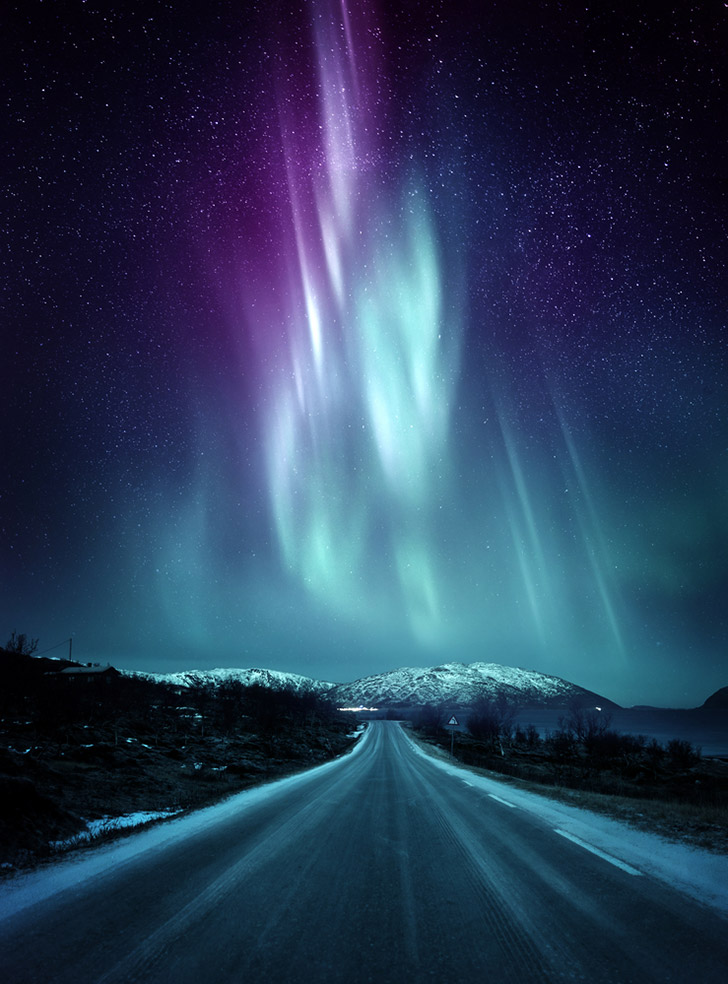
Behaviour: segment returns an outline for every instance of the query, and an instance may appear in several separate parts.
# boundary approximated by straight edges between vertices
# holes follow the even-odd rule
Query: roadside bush
[[[625,739],[624,745],[625,749],[625,754],[635,757],[643,754],[647,743],[647,739],[645,735],[640,734],[638,735],[626,734],[622,737]]]
[[[569,731],[561,729],[547,735],[545,743],[547,750],[556,760],[561,761],[574,758],[577,753],[577,742],[575,736]]]
[[[645,736],[636,736],[626,733],[620,733],[613,730],[608,730],[601,733],[596,733],[585,739],[584,746],[589,756],[597,760],[607,761],[620,759],[628,761],[633,760],[641,756],[645,743]]]
[[[244,713],[247,718],[247,723],[254,731],[265,732],[276,732],[293,727],[313,726],[323,723],[330,723],[338,716],[334,705],[324,697],[314,691],[306,691],[298,692],[286,687],[276,689],[268,688],[261,684],[252,684],[243,688],[244,696]]]
[[[650,742],[646,744],[645,753],[647,761],[651,768],[656,769],[662,764],[666,754],[665,750],[661,743],[654,738]]]
[[[515,743],[523,748],[531,750],[538,748],[541,744],[541,738],[537,728],[533,724],[529,724],[525,729],[520,725],[517,726],[514,737]]]
[[[601,761],[613,760],[620,757],[622,748],[621,735],[615,731],[609,730],[598,732],[586,736],[583,741],[584,747],[588,755],[592,758]]]
[[[679,739],[672,739],[667,746],[667,754],[670,766],[674,769],[680,770],[689,768],[696,764],[700,761],[702,754],[700,749],[693,746],[690,741]]]

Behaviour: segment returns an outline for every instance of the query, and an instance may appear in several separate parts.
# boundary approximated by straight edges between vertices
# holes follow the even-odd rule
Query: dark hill
[[[708,697],[702,706],[704,708],[715,710],[721,709],[728,710],[728,686],[719,689],[714,693]]]

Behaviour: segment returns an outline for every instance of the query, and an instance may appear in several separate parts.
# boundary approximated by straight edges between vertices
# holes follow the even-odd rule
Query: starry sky
[[[728,10],[723,2],[682,3],[369,2],[101,2],[27,0],[11,6],[3,27],[2,335],[1,632],[22,631],[40,639],[39,653],[73,637],[73,657],[142,671],[260,665],[342,682],[400,666],[483,660],[553,673],[621,702],[693,707],[728,680],[728,305],[724,78]]]

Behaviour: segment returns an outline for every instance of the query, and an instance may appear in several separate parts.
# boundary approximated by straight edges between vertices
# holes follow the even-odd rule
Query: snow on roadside
[[[511,784],[482,776],[462,766],[430,754],[403,729],[404,734],[416,753],[444,771],[462,780],[466,776],[469,784],[490,794],[497,795],[511,805],[532,813],[553,827],[565,832],[641,871],[667,883],[701,903],[712,906],[728,914],[728,856],[673,842],[653,833],[633,828],[624,823],[587,810],[549,799],[534,792],[520,789]]]
[[[178,816],[172,815],[167,823],[144,826],[131,837],[99,844],[86,851],[61,859],[49,866],[26,872],[18,872],[9,880],[0,882],[0,921],[34,904],[98,876],[102,876],[110,870],[130,861],[149,851],[159,850],[169,843],[198,832],[239,813],[243,809],[253,808],[290,787],[304,785],[318,778],[322,773],[337,770],[361,752],[367,743],[370,732],[368,728],[361,739],[353,745],[350,751],[327,762],[301,772],[235,793],[221,802]]]
[[[85,843],[95,839],[108,832],[128,828],[141,827],[155,820],[169,818],[178,814],[182,810],[172,808],[161,811],[140,811],[115,817],[111,816],[106,816],[96,820],[86,820],[86,829],[69,838],[51,842],[50,846],[54,849],[64,849]]]

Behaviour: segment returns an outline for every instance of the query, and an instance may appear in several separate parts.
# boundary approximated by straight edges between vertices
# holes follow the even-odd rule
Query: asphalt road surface
[[[559,833],[542,818],[508,805],[506,786],[500,800],[466,783],[468,774],[451,775],[417,752],[406,735],[395,723],[373,722],[352,755],[238,801],[190,832],[172,823],[159,843],[41,901],[9,914],[0,923],[0,979],[6,984],[173,982],[179,984],[319,982],[529,982],[550,981],[625,982],[725,982],[728,978],[728,919],[636,869],[622,868]]]

